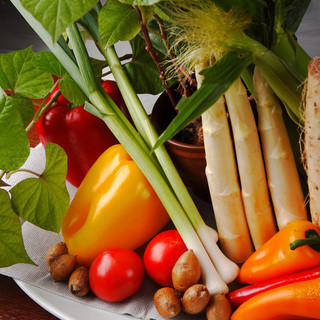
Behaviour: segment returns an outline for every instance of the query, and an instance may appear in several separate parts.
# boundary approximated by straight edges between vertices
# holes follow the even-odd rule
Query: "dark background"
[[[35,51],[39,51],[47,49],[40,38],[36,34],[33,30],[25,21],[9,0],[0,0],[0,53],[9,52],[20,49],[23,49],[31,45],[33,45]]]

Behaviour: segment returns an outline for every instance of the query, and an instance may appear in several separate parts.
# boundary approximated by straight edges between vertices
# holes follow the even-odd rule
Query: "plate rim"
[[[60,307],[59,302],[50,300],[50,297],[53,297],[54,299],[64,303],[68,303],[69,307],[74,306],[87,309],[88,311],[95,312],[102,317],[98,318],[95,314],[90,314],[90,317],[94,317],[94,319],[98,320],[102,319],[107,320],[142,320],[130,315],[125,315],[113,313],[113,312],[87,305],[84,303],[73,300],[67,299],[67,298],[48,291],[43,289],[39,287],[17,279],[13,279],[16,283],[21,289],[26,294],[34,301],[43,308],[50,313],[58,318],[62,320],[81,320],[78,316],[74,317]],[[84,320],[88,319],[84,314]],[[144,320],[150,320],[148,318]]]

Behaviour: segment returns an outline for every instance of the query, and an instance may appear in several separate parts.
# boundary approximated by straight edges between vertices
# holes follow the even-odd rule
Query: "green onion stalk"
[[[164,146],[163,145],[155,150],[155,154],[171,186],[207,251],[211,259],[214,263],[220,275],[224,281],[228,283],[234,280],[238,271],[237,266],[226,258],[219,249],[217,245],[218,236],[216,231],[206,225],[203,220],[188,191],[176,169]],[[104,48],[101,42],[98,31],[98,27],[92,16],[88,13],[80,20],[83,24],[97,44],[98,48],[105,58],[119,87],[133,120],[136,126],[149,144],[150,148],[155,144],[158,136],[148,117],[121,64],[115,52],[114,47]]]
[[[23,8],[19,0],[12,0],[12,2],[27,21],[34,29],[58,59],[86,95],[92,104],[86,103],[89,109],[96,108],[94,112],[100,116],[140,168],[155,190],[188,248],[193,250],[197,256],[202,267],[204,281],[211,294],[226,293],[228,289],[226,282],[232,281],[237,275],[238,267],[224,256],[216,245],[217,234],[209,229],[204,223],[197,209],[163,147],[156,152],[157,160],[151,153],[151,146],[157,138],[156,134],[148,119],[142,106],[124,73],[118,58],[113,48],[109,48],[106,52],[102,47],[98,37],[95,38],[99,48],[105,56],[120,87],[139,132],[137,132],[96,80],[91,67],[89,57],[77,26],[73,24],[66,29],[72,49],[67,48],[62,40],[54,44],[51,37],[42,26],[27,10]],[[214,254],[221,259],[220,263],[213,264],[209,248],[203,245],[214,242],[217,249],[213,249]],[[222,273],[220,277],[218,271]]]

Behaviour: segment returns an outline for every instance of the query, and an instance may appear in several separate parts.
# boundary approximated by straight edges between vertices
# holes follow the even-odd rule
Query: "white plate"
[[[86,320],[90,319],[101,320],[136,320],[137,318],[127,315],[120,315],[113,313],[100,309],[89,306],[83,303],[67,299],[61,296],[54,294],[35,286],[26,283],[21,281],[15,280],[18,286],[32,299],[42,307],[55,316],[62,320]]]

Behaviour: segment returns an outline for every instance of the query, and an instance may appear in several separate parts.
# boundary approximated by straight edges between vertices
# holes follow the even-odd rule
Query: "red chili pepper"
[[[84,177],[93,164],[106,149],[118,142],[113,134],[102,120],[84,110],[82,106],[70,108],[70,102],[62,95],[60,95],[55,106],[48,109],[36,124],[38,134],[41,141],[44,146],[49,142],[57,143],[64,149],[68,157],[68,165],[67,180],[78,188]],[[119,89],[114,81],[107,80],[102,82],[102,86],[125,115],[129,114]],[[60,88],[56,88],[49,98]]]
[[[281,286],[298,282],[303,281],[309,280],[320,277],[320,266],[318,266],[313,268],[298,272],[275,278],[275,279],[265,281],[255,284],[244,287],[233,291],[227,294],[227,299],[228,298],[233,308],[237,308],[243,303],[256,295],[261,293]]]

